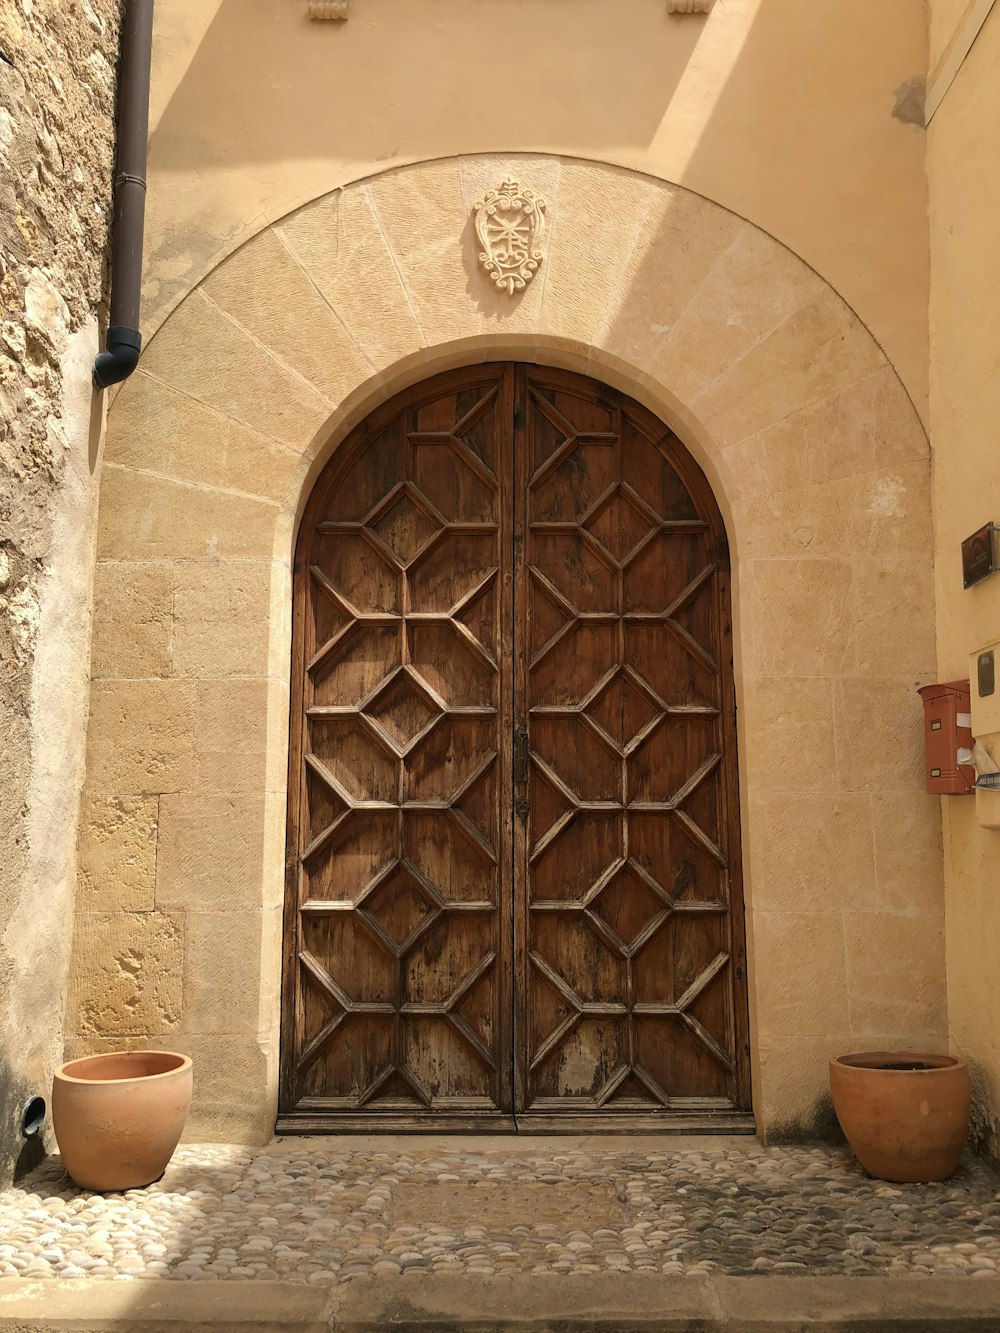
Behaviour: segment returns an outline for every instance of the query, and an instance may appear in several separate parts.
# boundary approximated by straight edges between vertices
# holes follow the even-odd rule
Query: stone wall
[[[4,739],[4,800],[0,808],[0,1184],[8,1178],[21,1151],[19,1110],[28,1092],[46,1093],[52,1066],[61,1056],[63,996],[72,914],[73,847],[85,717],[93,522],[101,418],[89,388],[89,362],[97,346],[97,320],[103,297],[113,156],[115,78],[119,17],[118,0],[5,0],[0,9],[0,732]]]
[[[674,429],[710,478],[732,545],[755,1111],[771,1138],[803,1137],[828,1126],[826,1057],[851,1049],[942,1046],[945,1032],[939,804],[922,789],[922,718],[915,687],[935,677],[928,447],[917,413],[884,353],[836,291],[784,246],[717,204],[668,183],[606,164],[529,154],[446,158],[384,172],[323,197],[260,232],[193,290],[157,332],[110,412],[98,539],[92,696],[69,1047],[74,1054],[154,1043],[195,1057],[191,1137],[264,1141],[274,1129],[287,748],[291,561],[296,521],[316,475],[356,422],[398,389],[452,366],[490,359],[535,360],[592,375],[635,397]],[[473,203],[510,173],[548,199],[545,263],[520,299],[496,291],[480,269]]]

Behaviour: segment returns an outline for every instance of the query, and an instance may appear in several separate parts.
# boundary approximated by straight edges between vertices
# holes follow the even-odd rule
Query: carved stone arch
[[[911,692],[935,667],[930,604],[928,453],[925,435],[897,375],[868,331],[824,279],[764,232],[696,194],[620,168],[548,156],[485,156],[427,162],[378,175],[318,199],[255,236],[188,294],[157,333],[110,411],[101,498],[88,773],[81,855],[87,866],[109,829],[156,852],[112,889],[83,878],[70,1021],[83,1048],[141,1036],[208,1055],[219,1076],[202,1086],[192,1124],[201,1136],[264,1137],[274,1124],[291,556],[297,520],[312,481],[341,440],[379,401],[438,370],[487,359],[534,360],[601,378],[649,408],[682,438],[714,487],[732,545],[757,1123],[766,1133],[812,1113],[824,1087],[822,1056],[856,1040],[929,1043],[942,1035],[939,886],[931,855],[902,862],[897,848],[934,836],[935,813],[920,790],[920,730]],[[519,299],[495,291],[479,268],[472,205],[510,173],[548,199],[546,261]],[[143,958],[124,1021],[106,1000],[122,946]]]

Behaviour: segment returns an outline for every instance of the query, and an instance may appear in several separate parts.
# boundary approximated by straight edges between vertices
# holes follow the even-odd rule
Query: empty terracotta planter
[[[870,1052],[841,1056],[830,1061],[831,1094],[839,1122],[859,1162],[870,1175],[895,1182],[922,1182],[945,1179],[955,1171],[968,1134],[970,1111],[970,1080],[965,1062],[949,1056],[908,1052]]]
[[[138,1051],[88,1057],[64,1063],[55,1073],[52,1104],[53,1126],[65,1169],[78,1186],[97,1191],[117,1191],[145,1186],[162,1176],[180,1138],[191,1101],[192,1059],[174,1052]]]

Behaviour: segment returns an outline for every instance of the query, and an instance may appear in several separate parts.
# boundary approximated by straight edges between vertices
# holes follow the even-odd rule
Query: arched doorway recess
[[[80,816],[80,875],[67,1016],[69,1057],[116,1049],[123,1040],[168,1044],[199,1063],[188,1133],[201,1141],[268,1143],[277,1115],[293,553],[301,515],[323,467],[376,405],[427,376],[472,363],[514,358],[593,375],[638,400],[679,434],[713,486],[732,552],[755,1122],[765,1137],[802,1137],[825,1112],[828,1057],[861,1046],[931,1047],[946,1038],[938,807],[923,789],[922,732],[912,690],[935,676],[928,440],[895,371],[867,330],[822,277],[758,228],[679,186],[594,161],[490,154],[395,167],[320,198],[252,237],[178,304],[111,405],[101,481],[86,785]],[[484,283],[468,209],[510,171],[553,200],[542,277],[515,301]],[[621,218],[638,219],[632,241],[622,237]]]
[[[535,365],[495,362],[443,373],[392,398],[352,432],[318,478],[302,519],[295,560],[280,1130],[324,1129],[752,1129],[728,551],[723,522],[706,478],[676,437],[646,409],[595,380]]]

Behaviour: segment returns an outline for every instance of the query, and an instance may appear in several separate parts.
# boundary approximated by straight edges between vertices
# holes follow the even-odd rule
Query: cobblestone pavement
[[[329,1286],[363,1274],[668,1273],[997,1276],[1000,1262],[1000,1179],[980,1162],[968,1159],[951,1182],[901,1187],[868,1179],[846,1151],[815,1148],[763,1149],[752,1140],[702,1140],[672,1147],[670,1139],[544,1140],[402,1142],[319,1138],[282,1141],[262,1150],[220,1145],[183,1145],[160,1182],[141,1190],[103,1196],[76,1189],[52,1157],[16,1189],[0,1194],[0,1276],[36,1278],[274,1280]]]

